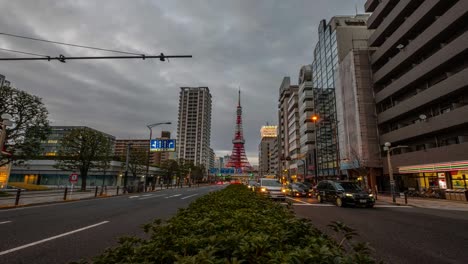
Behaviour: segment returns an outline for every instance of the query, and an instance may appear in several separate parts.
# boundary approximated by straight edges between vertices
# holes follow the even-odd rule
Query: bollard
[[[95,191],[95,199],[97,197],[98,191],[98,186],[96,186]]]
[[[119,194],[119,187],[121,186],[117,186],[116,192],[116,196],[120,195]]]
[[[18,206],[20,198],[21,193],[21,189],[17,189],[16,197],[15,202],[15,206]]]
[[[66,200],[67,199],[68,187],[66,186],[64,190],[64,195],[63,200]]]
[[[408,196],[406,191],[404,194],[405,202],[405,204],[408,204]]]

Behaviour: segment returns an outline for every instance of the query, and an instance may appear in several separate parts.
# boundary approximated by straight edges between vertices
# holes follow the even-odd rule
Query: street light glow
[[[318,120],[318,116],[317,115],[313,115],[311,118],[313,122],[316,122]]]

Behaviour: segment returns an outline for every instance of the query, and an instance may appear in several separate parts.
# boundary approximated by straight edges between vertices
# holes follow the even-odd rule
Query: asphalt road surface
[[[184,207],[197,198],[209,192],[221,189],[224,186],[205,186],[201,187],[163,190],[156,192],[121,196],[103,199],[90,200],[5,210],[0,210],[0,263],[66,263],[84,258],[89,258],[99,254],[106,248],[115,246],[119,237],[132,235],[144,236],[142,225],[151,222],[154,218],[167,219],[174,215],[178,209]]]
[[[296,199],[294,210],[299,217],[311,219],[315,226],[331,235],[335,232],[326,226],[336,219],[357,230],[359,235],[356,239],[363,242],[368,242],[375,250],[375,256],[386,263],[396,263],[400,264],[411,263],[422,263],[426,264],[433,263],[468,263],[468,212],[418,208],[379,203],[373,209],[363,208],[340,208],[330,204],[318,204],[315,199]]]

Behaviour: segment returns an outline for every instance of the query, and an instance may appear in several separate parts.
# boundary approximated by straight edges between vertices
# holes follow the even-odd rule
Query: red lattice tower
[[[236,125],[234,139],[232,140],[233,146],[232,155],[231,153],[230,159],[226,165],[228,167],[235,168],[237,172],[239,168],[243,171],[250,171],[252,168],[246,156],[244,147],[245,141],[243,136],[242,121],[242,109],[240,101],[240,89],[239,91],[238,104],[237,108],[237,112]]]

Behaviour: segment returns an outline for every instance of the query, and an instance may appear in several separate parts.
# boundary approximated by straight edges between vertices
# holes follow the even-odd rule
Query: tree
[[[11,154],[7,156],[3,155],[0,161],[0,166],[16,161],[28,159],[39,155],[41,149],[40,147],[41,141],[46,140],[50,130],[48,119],[48,112],[42,101],[42,99],[38,97],[12,87],[6,87],[0,87],[0,115],[5,114],[9,114],[12,116],[13,126],[6,129],[5,150]]]
[[[61,141],[58,151],[58,161],[55,167],[65,170],[79,170],[82,181],[81,191],[86,191],[86,182],[89,170],[93,168],[99,168],[100,164],[102,165],[108,151],[109,144],[109,140],[103,133],[87,128],[78,128],[70,131],[70,133],[66,134]]]
[[[161,168],[165,170],[166,172],[163,178],[164,183],[168,184],[170,180],[171,179],[172,179],[174,175],[178,175],[180,174],[180,170],[179,163],[175,160],[166,160],[161,164]]]
[[[143,175],[146,171],[147,155],[147,151],[143,149],[139,148],[135,148],[130,150],[129,159],[129,170],[133,176],[134,180],[138,175]],[[122,164],[125,166],[125,163]]]
[[[112,143],[110,140],[106,140],[106,142],[101,143],[103,144],[102,149],[103,147],[103,155],[99,160],[97,164],[98,169],[103,171],[103,175],[101,191],[101,195],[103,195],[105,183],[106,175],[106,173],[113,158],[114,158],[112,148]]]

